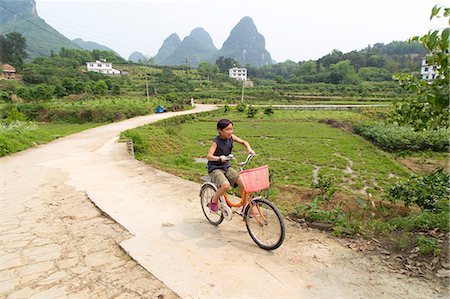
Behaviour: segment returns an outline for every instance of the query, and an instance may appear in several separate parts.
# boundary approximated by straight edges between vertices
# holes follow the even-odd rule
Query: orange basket
[[[239,172],[239,174],[245,190],[247,193],[254,192],[269,188],[269,174],[268,165],[257,168],[246,170]]]

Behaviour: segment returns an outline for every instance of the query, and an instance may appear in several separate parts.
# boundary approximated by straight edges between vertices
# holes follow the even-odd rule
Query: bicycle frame
[[[253,216],[259,225],[262,225],[260,218],[262,218],[263,222],[267,222],[267,220],[264,215],[261,211],[259,206],[256,206],[257,210],[258,213],[255,212],[253,206],[251,202],[253,198],[252,193],[247,193],[242,187],[240,202],[236,203],[233,203],[229,198],[226,192],[225,194],[224,192],[223,196],[227,205],[231,208],[236,208],[242,207],[242,215],[240,216],[244,216],[243,213],[246,206],[249,205],[249,208]],[[229,160],[233,159],[238,165],[241,171],[243,171],[243,167],[247,164],[254,155],[248,155],[245,161],[240,163],[237,162],[236,158],[232,155],[231,154],[228,158]]]
[[[231,202],[226,192],[223,196],[227,205],[231,208],[236,208],[243,207],[242,212],[242,216],[244,216],[243,214],[245,206],[248,204],[251,212],[253,216],[259,225],[262,225],[260,218],[262,218],[263,222],[266,222],[267,220],[264,215],[261,211],[259,206],[257,204],[256,206],[258,213],[255,212],[252,204],[251,201],[253,198],[252,193],[248,193],[243,190],[242,190],[241,194],[241,198],[239,203],[235,203]]]

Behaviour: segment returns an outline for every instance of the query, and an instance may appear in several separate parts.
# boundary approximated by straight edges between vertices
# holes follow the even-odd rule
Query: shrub
[[[0,100],[6,102],[11,102],[12,100],[12,93],[9,91],[0,91]]]
[[[335,179],[331,176],[325,175],[321,173],[319,173],[317,179],[312,182],[312,187],[320,190],[320,198],[323,199],[331,199],[335,191],[335,187],[334,185]]]
[[[273,106],[268,106],[270,107],[266,107],[264,110],[264,114],[269,116],[273,114],[274,112],[273,108],[271,107]]]
[[[239,112],[244,112],[246,110],[247,106],[245,104],[241,103],[236,106],[236,110]]]
[[[439,212],[448,209],[449,199],[450,201],[449,188],[449,180],[450,176],[446,174],[443,168],[440,168],[431,173],[422,175],[413,175],[406,181],[395,184],[388,189],[387,195],[390,200],[394,202],[399,200],[404,202],[406,207],[412,204],[417,204],[421,209]]]
[[[441,251],[440,247],[437,241],[437,240],[423,236],[417,236],[416,240],[418,248],[420,253],[426,255],[432,253],[435,255],[439,255]]]
[[[254,118],[258,111],[257,108],[256,108],[251,105],[248,107],[247,116],[249,118]]]
[[[53,94],[53,88],[45,84],[39,84],[28,91],[30,92],[30,96],[29,100],[36,101],[42,101],[49,100],[52,98]]]
[[[12,107],[6,114],[6,118],[2,121],[5,122],[3,123],[10,124],[17,121],[21,122],[27,120],[26,116],[22,113],[18,111],[16,107]]]
[[[379,122],[370,122],[366,121],[353,123],[353,128],[356,133],[362,136],[383,149],[390,151],[402,151],[404,150],[419,151],[431,150],[440,152],[447,151],[449,146],[447,129],[443,128],[434,130],[422,131],[415,132],[412,127],[404,126],[400,126],[397,124],[386,124]]]

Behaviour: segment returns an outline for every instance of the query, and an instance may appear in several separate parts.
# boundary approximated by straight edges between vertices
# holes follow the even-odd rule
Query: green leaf
[[[440,6],[436,5],[432,8],[432,14],[431,12],[430,20],[434,19],[432,18],[436,16],[437,16],[441,8]]]
[[[365,209],[369,206],[368,205],[362,198],[358,196],[357,199],[359,204]]]

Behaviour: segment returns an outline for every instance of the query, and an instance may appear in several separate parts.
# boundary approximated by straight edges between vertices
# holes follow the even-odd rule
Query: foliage
[[[362,80],[369,81],[377,82],[388,81],[391,79],[392,75],[390,71],[386,69],[377,67],[361,67],[358,72],[358,73]]]
[[[236,59],[228,57],[220,56],[221,57],[217,58],[215,63],[221,72],[228,73],[229,69],[235,67],[239,67],[239,63]]]
[[[113,122],[136,116],[147,114],[154,110],[155,106],[162,105],[170,109],[170,105],[163,101],[153,99],[150,101],[146,99],[131,99],[123,98],[119,99],[109,98],[99,98],[94,100],[64,101],[56,100],[49,102],[36,102],[18,103],[14,105],[19,111],[26,115],[29,120],[44,122],[84,123],[88,122],[99,123]],[[0,111],[0,115],[5,116],[7,111],[13,106],[11,105],[4,105]]]
[[[395,78],[405,90],[414,92],[415,96],[412,100],[407,99],[403,99],[397,102],[395,106],[396,109],[393,115],[394,120],[401,124],[409,125],[413,127],[417,130],[428,129],[434,129],[442,127],[448,127],[449,107],[449,72],[448,68],[449,54],[449,44],[450,28],[444,28],[446,29],[430,31],[425,35],[412,37],[410,41],[418,42],[431,52],[426,57],[426,61],[429,66],[434,68],[437,77],[430,82],[419,79],[415,76],[410,74],[396,74]],[[432,9],[431,20],[435,17],[448,17],[450,9],[436,6]]]
[[[319,198],[322,199],[326,200],[330,200],[335,192],[335,179],[330,175],[326,175],[321,172],[319,172],[317,178],[317,180],[313,180],[312,184],[311,186],[316,189],[319,189],[320,193]]]
[[[254,107],[251,105],[250,105],[247,110],[247,117],[250,118],[254,118],[258,111],[258,109]]]
[[[274,115],[274,111],[272,106],[268,106],[270,107],[265,107],[264,110],[264,114],[268,116],[272,115],[273,113]]]
[[[99,95],[105,95],[108,89],[108,86],[105,81],[101,80],[99,80],[99,81],[95,83],[93,91],[94,91],[94,94]]]
[[[418,214],[414,214],[404,217],[399,217],[389,220],[388,223],[389,225],[398,230],[411,231],[428,231],[436,228],[444,232],[449,230],[450,226],[449,222],[450,218],[449,212],[447,207],[447,209],[443,209],[438,213],[425,210]]]
[[[14,66],[17,70],[21,70],[23,66],[24,61],[27,56],[27,54],[25,50],[27,46],[26,44],[26,40],[21,33],[13,31],[4,35],[0,34],[0,61],[3,63],[8,63]]]
[[[330,67],[329,82],[333,84],[355,84],[359,83],[360,80],[353,66],[349,60],[345,60],[339,62],[335,64],[330,65]]]
[[[421,254],[427,255],[431,253],[435,255],[439,255],[441,251],[440,247],[437,240],[432,238],[429,238],[425,236],[420,236],[419,234],[416,239],[417,245]]]
[[[247,105],[242,103],[241,103],[236,106],[236,110],[239,112],[243,112],[247,109]]]
[[[300,216],[305,217],[312,221],[323,221],[335,223],[340,223],[344,220],[345,214],[341,208],[337,207],[331,210],[327,210],[321,209],[320,204],[321,206],[322,200],[317,197],[310,203],[305,205],[298,205],[296,208],[296,213]]]
[[[14,121],[8,124],[2,124],[0,127],[0,157],[14,153],[29,148],[38,144],[49,142],[57,138],[96,126],[96,124],[86,124],[82,125],[66,124],[51,124],[37,125],[33,123],[20,121]]]
[[[397,124],[386,124],[379,122],[371,121],[353,122],[353,128],[356,133],[371,141],[378,146],[386,150],[393,151],[411,150],[412,151],[421,151],[430,150],[440,152],[447,151],[449,146],[447,129],[441,128],[425,131],[414,131],[413,127],[404,126],[400,126]]]
[[[6,114],[6,118],[2,120],[2,123],[6,124],[10,124],[17,121],[22,122],[26,121],[27,119],[25,115],[24,114],[19,112],[16,107],[12,107]]]
[[[12,92],[7,90],[1,90],[0,93],[0,101],[9,102],[13,101],[12,100]]]
[[[421,209],[439,212],[443,210],[448,210],[448,204],[450,203],[449,186],[449,181],[450,177],[441,167],[435,171],[431,173],[422,175],[412,175],[408,180],[399,182],[388,188],[387,193],[387,197],[392,201],[403,201],[406,206],[409,206],[416,203]]]

